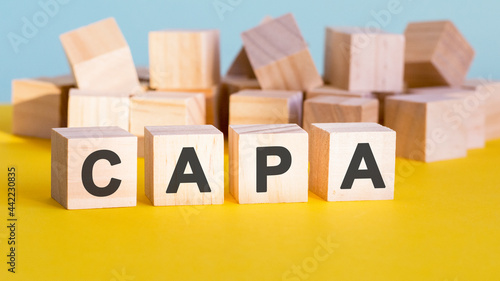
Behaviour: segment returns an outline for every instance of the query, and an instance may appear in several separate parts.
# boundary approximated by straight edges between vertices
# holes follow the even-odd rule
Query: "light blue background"
[[[13,49],[8,38],[10,32],[22,35],[23,16],[32,21],[33,15],[42,10],[37,1],[3,0],[0,5],[0,102],[10,102],[11,80],[15,78],[21,78],[56,75],[69,73],[69,68],[58,37],[62,33],[107,17],[115,17],[131,48],[135,63],[141,65],[148,65],[148,31],[169,28],[215,28],[221,31],[221,56],[222,72],[224,73],[241,46],[240,33],[256,25],[267,15],[275,17],[290,12],[294,14],[301,30],[309,45],[317,67],[322,73],[323,65],[324,26],[365,26],[374,19],[373,13],[386,10],[389,2],[398,0],[312,0],[308,1],[232,0],[219,0],[224,3],[232,3],[234,7],[220,18],[214,7],[215,0],[162,0],[145,1],[103,0],[64,0],[69,2],[60,6],[59,12],[52,17],[48,21],[27,44],[20,44],[18,54]],[[402,11],[397,14],[393,14],[384,29],[401,34],[409,21],[449,19],[455,23],[476,50],[475,60],[470,70],[469,77],[500,78],[500,15],[500,1],[484,0],[467,1],[447,0],[399,0]]]

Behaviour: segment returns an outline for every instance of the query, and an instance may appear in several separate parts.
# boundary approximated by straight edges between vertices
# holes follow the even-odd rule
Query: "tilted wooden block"
[[[396,133],[392,130],[375,123],[316,123],[311,126],[309,151],[310,161],[309,190],[328,201],[384,200],[390,200],[394,198],[395,159],[396,139]]]
[[[397,141],[396,156],[419,161],[430,162],[465,157],[467,152],[467,143],[466,130],[463,122],[456,122],[457,114],[454,109],[462,103],[464,99],[439,95],[425,94],[419,95],[400,95],[386,98],[385,113],[385,125],[397,132]]]
[[[52,130],[51,143],[52,147],[51,164],[51,197],[68,209],[81,209],[136,206],[137,196],[137,159],[136,155],[137,137],[117,127],[88,127],[84,128],[57,128]]]
[[[168,126],[146,127],[145,134],[145,193],[154,206],[222,204],[224,200],[224,138],[222,133],[211,125],[191,126]]]
[[[125,130],[129,130],[129,121],[130,103],[128,95],[123,95],[120,93],[115,93],[91,91],[80,90],[72,88],[74,89],[70,89],[68,107],[68,127],[86,127],[117,126]]]
[[[230,96],[229,125],[246,124],[275,124],[292,123],[301,124],[302,116],[302,92],[295,91],[273,90],[244,90]]]
[[[305,93],[305,100],[313,98],[317,96],[334,96],[345,97],[366,98],[370,98],[374,97],[373,93],[370,91],[349,91],[342,89],[329,85],[325,85],[309,90]]]
[[[379,112],[378,108],[379,104],[378,100],[373,98],[355,98],[331,96],[317,96],[311,99],[307,99],[304,103],[304,112],[303,129],[310,133],[310,128],[312,123],[326,123],[349,122],[377,122]]]
[[[199,89],[210,88],[219,83],[220,77],[219,38],[219,30],[163,30],[149,32],[150,85],[152,89]]]
[[[451,21],[432,21],[428,22],[419,22],[409,23],[405,31],[406,42],[405,61],[405,80],[410,88],[418,87],[441,86],[447,85],[452,86],[461,86],[465,78],[474,56],[474,50],[463,36]]]
[[[264,23],[241,34],[246,53],[249,59],[255,74],[262,88],[268,90],[294,90],[305,91],[322,85],[323,81],[316,68],[306,43],[302,36],[293,16],[290,13]]]
[[[163,92],[147,92],[130,98],[130,132],[138,137],[138,157],[144,157],[144,130],[145,126],[187,125],[205,125],[205,96],[201,93]]]
[[[74,30],[61,35],[60,39],[64,49],[77,84],[80,90],[113,91],[125,92],[130,94],[140,91],[139,81],[132,57],[130,49],[117,24],[113,18],[108,18]]]
[[[308,198],[308,134],[296,124],[274,124],[270,125],[230,125],[229,130],[229,191],[240,204],[249,203],[307,202]]]
[[[324,72],[325,82],[333,86],[351,91],[401,92],[403,88],[404,52],[405,46],[405,39],[403,35],[397,34],[387,33],[381,30],[375,30],[367,28],[348,27],[344,28],[336,28],[326,27],[325,52],[325,67]]]
[[[52,128],[67,126],[67,118],[68,96],[69,89],[75,85],[74,80],[72,76],[59,76],[49,78],[45,77],[30,79],[17,79],[12,81],[12,101],[13,109],[12,132],[17,135],[44,138],[50,138]]]
[[[490,140],[499,139],[500,137],[500,81],[489,81],[478,79],[475,79],[466,81],[463,88],[475,91],[475,98],[470,100],[468,104],[469,107],[473,107],[479,102],[485,115],[485,140]]]

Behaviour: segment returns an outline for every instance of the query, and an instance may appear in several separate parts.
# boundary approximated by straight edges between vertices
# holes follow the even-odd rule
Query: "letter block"
[[[95,126],[99,127],[108,126],[117,126],[128,131],[129,127],[129,123],[130,101],[128,95],[123,95],[112,93],[80,90],[76,89],[70,89],[68,107],[68,127],[91,127]]]
[[[310,165],[309,188],[315,194],[328,201],[388,200],[392,200],[394,196],[396,134],[393,130],[375,123],[315,123],[311,125],[310,140]]]
[[[348,122],[378,122],[378,113],[379,101],[374,98],[355,98],[331,96],[317,96],[311,99],[307,99],[304,103],[304,113],[303,128],[308,132],[310,132],[310,127],[312,123],[325,123]]]
[[[455,112],[455,108],[460,107],[463,103],[463,98],[429,94],[415,94],[411,95],[405,95],[393,96],[386,98],[385,113],[385,125],[397,132],[397,141],[396,156],[419,161],[431,162],[465,157],[467,152],[467,139],[466,128],[459,115]]]
[[[67,113],[69,89],[75,85],[73,77],[68,75],[48,78],[45,77],[33,79],[18,79],[12,81],[12,101],[13,107],[12,130],[14,134],[33,137],[45,138],[49,139],[51,135],[51,129],[57,127],[63,127],[67,126]]]
[[[149,126],[145,128],[145,193],[154,206],[181,205],[195,205],[222,204],[224,200],[224,138],[222,132],[211,125],[187,125],[183,126]]]
[[[250,124],[275,124],[292,123],[301,124],[302,116],[302,92],[295,91],[273,90],[244,90],[230,96],[229,121],[229,125]]]
[[[138,157],[144,157],[144,130],[145,126],[189,125],[205,125],[205,96],[201,93],[161,92],[150,92],[131,97],[130,102],[130,132],[138,137]]]
[[[453,86],[458,87],[462,85],[474,57],[474,50],[456,27],[451,21],[430,21],[428,22],[417,22],[409,23],[405,31],[406,42],[405,59],[405,80],[409,88],[419,87],[442,86]]]
[[[52,130],[51,143],[52,147],[51,168],[51,197],[67,209],[82,209],[136,206],[137,196],[137,137],[118,127],[88,127],[84,128],[56,128]]]
[[[323,81],[316,68],[306,43],[292,14],[285,15],[265,22],[245,32],[241,35],[246,53],[261,87],[266,90],[292,90],[305,91],[322,85]]]
[[[61,35],[60,39],[79,89],[83,90],[112,91],[126,92],[128,94],[132,94],[141,90],[137,73],[132,57],[131,51],[116,22],[113,18],[108,18],[74,30]]]
[[[296,124],[272,124],[270,125],[229,125],[229,184],[230,192],[240,204],[254,203],[308,202],[307,184],[308,176],[308,134]]]
[[[367,28],[348,27],[342,28],[334,28],[326,27],[325,52],[325,67],[324,71],[325,81],[333,86],[350,91],[402,92],[403,88],[404,53],[405,47],[405,39],[403,35],[388,33],[381,30],[375,30]]]

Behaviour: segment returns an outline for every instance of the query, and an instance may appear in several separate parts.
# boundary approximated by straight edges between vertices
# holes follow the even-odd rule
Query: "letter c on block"
[[[83,164],[81,176],[82,176],[82,181],[85,189],[91,194],[98,197],[105,197],[111,195],[116,192],[119,187],[121,183],[121,180],[112,177],[108,185],[104,187],[98,187],[95,183],[93,177],[93,170],[94,164],[98,161],[102,159],[108,160],[111,166],[113,166],[121,163],[121,159],[119,157],[115,152],[108,150],[99,150],[90,154],[85,160]]]

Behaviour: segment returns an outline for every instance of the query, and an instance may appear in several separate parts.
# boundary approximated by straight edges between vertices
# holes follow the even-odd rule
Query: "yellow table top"
[[[227,189],[227,171],[225,204],[215,206],[189,206],[153,207],[144,194],[143,158],[138,160],[138,207],[67,211],[50,197],[50,140],[14,136],[10,134],[11,106],[0,106],[0,152],[1,158],[0,191],[0,280],[304,280],[500,280],[500,179],[499,174],[500,140],[488,142],[485,149],[471,150],[467,158],[426,164],[397,158],[395,197],[394,201],[342,202],[327,202],[309,192],[309,203],[238,205]],[[15,274],[8,273],[7,168],[10,164],[17,168],[17,261]]]

